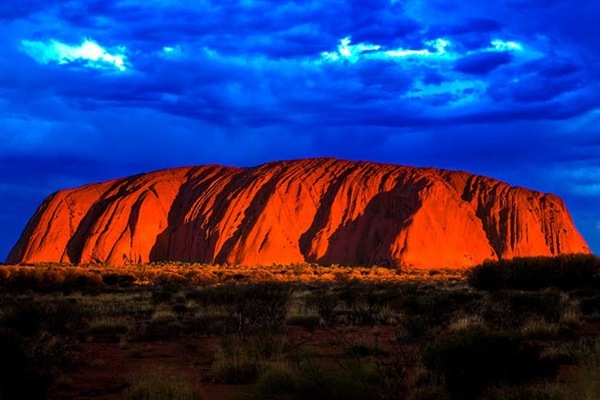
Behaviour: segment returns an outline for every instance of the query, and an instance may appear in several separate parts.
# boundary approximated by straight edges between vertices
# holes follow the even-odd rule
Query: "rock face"
[[[591,252],[576,229],[562,200],[556,196],[509,185],[490,178],[461,172],[329,159],[309,159],[265,164],[252,168],[208,166],[164,170],[58,192],[48,197],[33,216],[8,258],[8,263],[62,262],[121,264],[171,260],[195,262],[263,265],[309,262],[430,268],[471,266],[490,259]]]

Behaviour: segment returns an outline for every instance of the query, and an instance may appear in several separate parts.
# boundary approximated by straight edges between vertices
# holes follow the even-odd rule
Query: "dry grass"
[[[235,383],[252,384],[238,389],[249,398],[304,398],[453,399],[463,399],[447,385],[454,369],[423,361],[428,342],[454,343],[459,339],[461,359],[469,352],[474,359],[491,346],[480,345],[479,338],[539,350],[545,364],[539,370],[561,365],[567,367],[556,377],[550,373],[509,386],[493,375],[481,389],[481,399],[599,399],[598,362],[597,326],[585,318],[597,312],[598,290],[507,290],[491,292],[468,287],[463,271],[406,271],[377,267],[321,266],[306,264],[253,267],[175,264],[116,267],[94,265],[75,267],[62,265],[0,266],[0,324],[17,338],[23,352],[18,355],[34,370],[54,375],[53,385],[74,396],[49,398],[77,398],[81,378],[66,364],[55,362],[57,354],[75,354],[84,369],[103,370],[110,368],[111,358],[95,357],[97,350],[110,357],[119,355],[136,368],[145,365],[173,367],[175,376],[139,376],[137,369],[120,384],[121,398],[197,398],[197,393],[205,385],[230,391]],[[67,343],[72,343],[68,353],[63,350]],[[504,354],[492,354],[489,358],[498,358]],[[480,367],[471,372],[479,375]]]
[[[66,266],[59,264],[45,264],[21,266],[0,266],[0,286],[17,289],[26,288],[34,290],[56,290],[71,286],[75,289],[101,287],[120,287],[153,285],[168,286],[199,286],[240,282],[252,283],[261,282],[314,283],[326,284],[359,281],[364,283],[399,282],[456,282],[465,280],[465,270],[436,270],[434,274],[426,270],[403,270],[373,266],[369,267],[305,264],[260,266],[232,266],[197,264],[165,264],[157,265],[137,265],[121,267],[114,267],[101,265]]]
[[[173,376],[158,372],[143,375],[138,378],[125,394],[125,400],[200,400],[202,398],[193,385],[178,376]]]

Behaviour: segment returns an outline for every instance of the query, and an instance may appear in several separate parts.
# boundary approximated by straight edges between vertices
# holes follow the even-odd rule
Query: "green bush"
[[[333,321],[334,313],[339,304],[340,300],[338,295],[330,290],[326,289],[315,290],[307,299],[307,305],[316,309],[320,318],[329,326]]]
[[[456,315],[471,312],[481,307],[482,297],[480,294],[457,290],[429,290],[408,295],[393,306],[404,315],[404,319],[401,321],[408,333],[413,338],[418,338],[432,334],[443,325],[449,324]]]
[[[219,356],[212,365],[211,372],[212,381],[216,383],[227,384],[245,384],[254,382],[257,378],[259,374],[261,366],[258,361],[243,354],[240,354],[232,356]]]
[[[286,343],[285,338],[278,336],[263,335],[258,337],[249,337],[226,336],[222,337],[219,349],[215,357],[211,370],[212,380],[217,383],[236,384],[245,384],[254,382],[257,379],[265,364],[270,364],[281,360],[285,351]]]
[[[493,291],[503,289],[537,290],[542,288],[553,287],[564,289],[595,288],[600,282],[600,259],[594,255],[582,254],[570,254],[551,257],[514,258],[510,260],[488,261],[469,270],[467,277],[469,284],[476,289]]]
[[[480,327],[474,327],[470,329],[458,331],[450,335],[438,338],[426,347],[424,353],[424,363],[434,374],[440,376],[455,399],[465,400],[474,399],[486,388],[494,385],[523,383],[532,378],[542,375],[551,375],[556,373],[556,367],[548,362],[541,360],[539,351],[535,348],[526,344],[517,336],[492,332]]]
[[[541,318],[549,323],[557,323],[565,311],[565,305],[561,293],[553,290],[533,292],[513,290],[502,290],[491,294],[489,302],[483,312],[483,316],[485,321],[501,329],[513,329],[521,326],[525,321],[534,317]]]
[[[201,400],[202,398],[193,386],[187,383],[171,377],[158,375],[154,376],[151,375],[141,378],[131,386],[124,396],[125,400]]]
[[[261,372],[254,386],[254,391],[256,396],[261,399],[270,398],[293,393],[298,390],[298,376],[289,365],[281,362],[278,362],[265,366]]]
[[[348,359],[341,366],[341,370],[337,373],[336,378],[333,382],[333,398],[337,400],[374,400],[383,398],[377,393],[381,382],[381,377],[378,373],[376,366],[369,362],[364,362],[358,359]]]
[[[70,334],[77,328],[83,327],[83,316],[80,306],[74,301],[65,300],[49,301],[36,301],[32,299],[21,299],[20,301],[6,307],[6,311],[1,315],[0,322],[3,327],[15,330],[21,334],[27,336],[31,336],[42,330],[53,333],[64,334]]]
[[[274,334],[279,332],[284,328],[286,320],[288,304],[293,290],[290,285],[279,283],[258,283],[260,284],[243,285],[237,286],[234,293],[233,304],[235,314],[239,316],[239,323],[237,329],[240,334],[248,335],[257,334]]]

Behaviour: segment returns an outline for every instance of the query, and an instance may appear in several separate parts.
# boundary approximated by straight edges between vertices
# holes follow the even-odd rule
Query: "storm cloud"
[[[53,2],[29,0],[0,4],[0,138],[0,193],[2,232],[0,236],[0,260],[4,259],[31,215],[46,195],[62,188],[173,166],[213,163],[247,166],[280,159],[325,156],[457,169],[493,176],[511,183],[558,194],[566,200],[577,225],[596,253],[600,252],[600,123],[600,79],[599,4],[588,2],[517,0],[496,0],[474,3],[445,0],[299,1],[166,1],[112,0]]]

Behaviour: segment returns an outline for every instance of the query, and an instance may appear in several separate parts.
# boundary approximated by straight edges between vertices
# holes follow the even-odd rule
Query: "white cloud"
[[[350,37],[346,37],[340,40],[337,51],[331,52],[322,52],[321,57],[328,61],[334,61],[347,60],[353,62],[358,62],[361,58],[376,59],[399,59],[409,57],[444,57],[451,58],[454,56],[446,50],[452,45],[450,41],[445,39],[439,38],[424,43],[429,47],[435,49],[435,52],[427,48],[421,49],[407,49],[401,48],[390,50],[383,50],[382,46],[374,44],[364,43],[359,43],[352,46]]]
[[[596,226],[596,228],[599,232],[600,230],[600,222],[598,222]]]
[[[492,47],[488,49],[491,50],[500,51],[513,52],[519,52],[523,51],[523,47],[520,43],[513,41],[506,41],[500,40],[496,39],[498,40],[494,40],[490,43]]]
[[[54,40],[47,42],[22,40],[21,42],[26,53],[40,63],[47,64],[51,62],[55,62],[59,64],[67,64],[78,61],[84,61],[86,66],[91,68],[106,69],[116,69],[122,71],[126,70],[126,57],[124,54],[125,48],[121,47],[117,49],[119,53],[110,53],[104,48],[94,41],[86,38],[80,45],[70,45]]]
[[[446,48],[451,46],[451,42],[445,39],[438,38],[434,40],[426,42],[427,45],[436,49],[436,51],[432,52],[427,49],[413,50],[409,50],[401,48],[394,50],[385,51],[385,55],[392,57],[403,57],[418,56],[427,57],[436,56],[440,57],[449,54],[446,49]]]
[[[331,61],[336,61],[340,59],[347,59],[355,63],[363,53],[375,52],[380,50],[381,46],[377,45],[368,44],[362,43],[355,45],[351,45],[351,37],[346,37],[341,40],[336,52],[322,52],[321,55],[324,59]]]
[[[158,56],[167,59],[179,59],[183,57],[184,53],[181,47],[182,46],[177,45],[175,46],[164,46],[160,52],[159,51]]]
[[[522,58],[535,58],[542,54],[532,49],[525,49],[524,45],[516,41],[509,41],[498,39],[491,41],[488,47],[475,51],[470,51],[462,53],[452,51],[453,45],[449,39],[439,38],[424,42],[424,48],[418,49],[397,48],[385,50],[381,45],[366,43],[351,44],[351,37],[346,37],[341,39],[336,51],[321,53],[321,59],[331,62],[347,60],[354,63],[362,59],[395,59],[399,61],[404,58],[418,58],[431,60],[450,61],[482,51],[492,51],[509,52],[514,54],[518,54]]]
[[[546,56],[544,52],[530,45],[526,45],[520,42],[514,41],[508,41],[497,39],[491,41],[489,46],[483,49],[483,51],[492,52],[504,52],[509,53],[517,59],[523,62]]]

